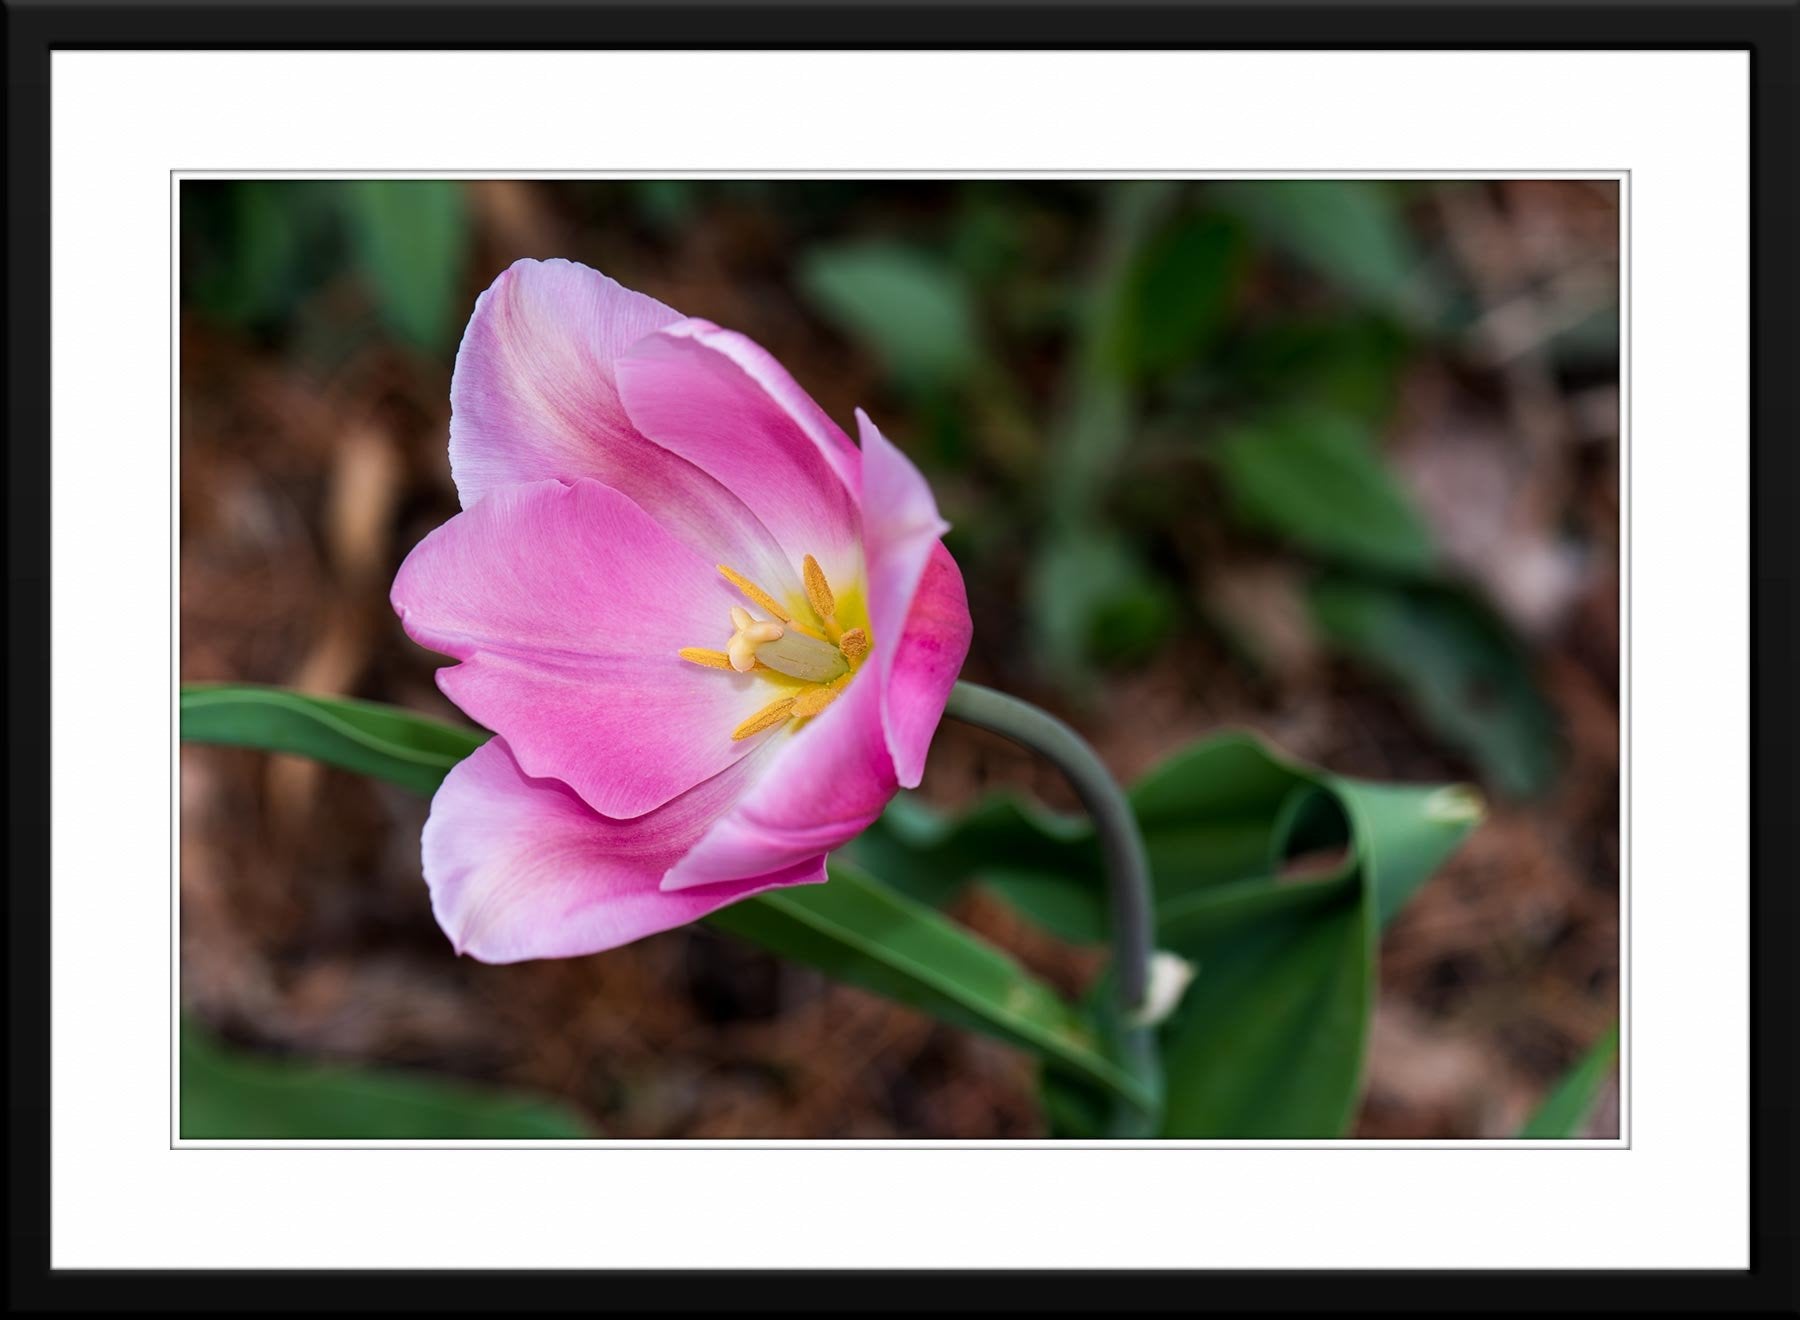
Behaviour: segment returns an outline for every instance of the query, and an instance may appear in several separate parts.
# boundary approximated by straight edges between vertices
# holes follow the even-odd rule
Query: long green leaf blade
[[[1356,421],[1344,415],[1316,409],[1291,408],[1269,415],[1229,432],[1216,441],[1211,451],[1236,510],[1243,519],[1328,558],[1385,572],[1422,575],[1432,569],[1437,555],[1428,527],[1382,461],[1372,439]]]
[[[181,740],[237,746],[309,757],[348,771],[376,777],[429,795],[450,769],[490,737],[484,730],[455,727],[393,707],[346,698],[315,696],[266,686],[185,684],[180,695]]]
[[[1167,917],[1158,939],[1198,965],[1200,974],[1161,1032],[1167,1081],[1165,1135],[1231,1138],[1296,1138],[1337,1136],[1355,1113],[1367,1016],[1372,990],[1370,961],[1363,942],[1360,895],[1354,883],[1339,880],[1286,884],[1249,880],[1192,896]]]
[[[1030,1049],[1050,1063],[1147,1109],[1155,1099],[1140,1082],[1105,1055],[1094,1026],[1005,954],[931,910],[850,866],[835,863],[830,884],[768,893],[715,913],[707,920],[776,952],[959,1025]],[[489,736],[376,703],[305,695],[272,688],[194,685],[181,691],[182,739],[298,754],[429,794],[453,765]]]
[[[1225,208],[1238,215],[1296,257],[1365,303],[1410,320],[1426,320],[1437,301],[1403,221],[1391,182],[1354,179],[1319,179],[1311,180],[1238,180],[1213,185],[1214,195]]]
[[[357,1139],[568,1139],[596,1135],[581,1117],[556,1102],[393,1070],[257,1058],[226,1049],[190,1022],[183,1022],[180,1037],[180,1132],[186,1140]]]
[[[977,367],[982,354],[971,292],[954,267],[929,253],[889,242],[875,241],[815,248],[800,263],[800,285],[808,297],[829,318],[872,349],[901,383],[917,387],[931,387],[964,379]]]
[[[352,251],[358,264],[376,294],[380,311],[390,328],[426,349],[442,350],[451,343],[459,292],[457,279],[444,277],[459,271],[472,239],[463,183],[452,180],[357,180],[340,184]]]
[[[1519,1132],[1521,1139],[1564,1139],[1576,1137],[1591,1114],[1617,1057],[1619,1041],[1619,1030],[1616,1023],[1575,1065],[1551,1091]]]
[[[1048,1061],[1149,1109],[1155,1099],[1124,1070],[1101,1054],[1096,1027],[1008,956],[927,907],[893,891],[851,865],[833,861],[829,884],[775,891],[713,913],[708,922],[829,975],[925,1011],[942,1020],[1025,1046]]]
[[[1309,594],[1312,613],[1323,637],[1362,665],[1390,679],[1444,739],[1465,749],[1479,761],[1488,779],[1503,792],[1523,796],[1543,791],[1555,776],[1560,746],[1553,713],[1539,690],[1524,652],[1489,608],[1459,589],[1331,575],[1315,583]]]

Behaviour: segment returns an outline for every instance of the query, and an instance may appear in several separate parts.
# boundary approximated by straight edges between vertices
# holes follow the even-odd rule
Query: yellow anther
[[[735,672],[735,666],[731,663],[727,653],[706,648],[689,647],[681,649],[678,653],[681,658],[689,662],[706,667]],[[758,659],[753,668],[766,674],[774,673]]]
[[[791,715],[798,718],[809,718],[820,713],[833,702],[842,690],[845,679],[840,679],[832,683],[809,688],[794,698]]]
[[[796,703],[795,697],[784,697],[771,702],[740,724],[732,733],[733,740],[742,740],[783,723],[789,718]]]
[[[745,596],[775,618],[784,623],[789,622],[791,617],[767,591],[723,564],[716,566],[718,571]]]
[[[808,553],[803,560],[803,580],[809,603],[824,626],[829,639],[836,641],[838,634],[835,612],[836,605],[835,597],[825,576],[816,559]]]
[[[863,628],[853,628],[843,633],[839,641],[839,647],[845,658],[854,669],[868,653],[871,645],[868,633]]]

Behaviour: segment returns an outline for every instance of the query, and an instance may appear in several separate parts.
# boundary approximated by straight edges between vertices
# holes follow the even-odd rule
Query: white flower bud
[[[1159,950],[1152,953],[1148,970],[1148,983],[1144,999],[1133,1019],[1133,1025],[1143,1027],[1156,1025],[1167,1019],[1178,1004],[1197,973],[1197,965],[1169,951]]]

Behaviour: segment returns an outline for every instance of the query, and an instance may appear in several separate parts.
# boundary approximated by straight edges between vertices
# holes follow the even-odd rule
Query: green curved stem
[[[1126,796],[1091,746],[1065,722],[1018,698],[973,683],[958,681],[953,688],[944,712],[953,718],[988,730],[1049,759],[1066,775],[1093,822],[1102,851],[1108,881],[1117,989],[1124,1022],[1129,1023],[1145,997],[1152,940],[1153,903],[1150,876],[1142,835]]]

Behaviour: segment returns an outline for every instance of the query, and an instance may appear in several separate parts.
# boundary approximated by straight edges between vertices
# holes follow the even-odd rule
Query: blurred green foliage
[[[1227,181],[1214,185],[1213,193],[1221,205],[1242,217],[1267,242],[1310,266],[1363,305],[1409,320],[1424,318],[1434,304],[1431,287],[1404,220],[1396,186],[1386,181],[1359,179]]]
[[[1243,277],[1248,273],[1251,250],[1246,229],[1225,215],[1207,211],[1188,211],[1178,216],[1127,255],[1120,274],[1115,314],[1109,319],[1101,349],[1111,370],[1121,378],[1141,381],[1165,379],[1189,367],[1211,350],[1228,324]]]
[[[180,1032],[180,1135],[187,1140],[479,1139],[505,1140],[582,1138],[597,1135],[583,1119],[564,1106],[541,1098],[503,1093],[422,1074],[267,1058],[228,1049],[193,1022],[183,1021]]]
[[[342,184],[340,206],[357,268],[373,287],[383,316],[398,335],[424,348],[442,351],[450,342],[464,315],[458,282],[444,278],[445,272],[463,269],[467,253],[469,229],[461,185],[450,181],[391,182],[362,180]]]
[[[356,283],[389,333],[416,347],[441,355],[454,343],[467,311],[464,282],[472,238],[465,189],[455,181],[311,180],[257,180],[240,182],[186,181],[182,182],[183,300],[202,314],[243,329],[291,328],[310,300],[346,274]]]
[[[1309,602],[1322,636],[1373,670],[1390,678],[1444,739],[1470,754],[1502,792],[1523,796],[1543,789],[1553,777],[1556,740],[1553,715],[1532,680],[1525,653],[1492,612],[1464,590],[1433,584],[1401,584],[1343,576],[1326,576],[1315,582]]]
[[[1597,1104],[1602,1088],[1614,1071],[1619,1049],[1619,1029],[1616,1022],[1570,1069],[1545,1097],[1517,1135],[1526,1139],[1564,1139],[1580,1137]]]
[[[1381,572],[1409,575],[1429,574],[1436,554],[1430,533],[1382,463],[1371,436],[1349,414],[1321,410],[1272,412],[1216,438],[1212,452],[1235,515],[1317,556]]]
[[[799,265],[800,288],[836,325],[871,346],[900,385],[923,392],[957,384],[975,369],[982,354],[971,289],[952,266],[927,252],[891,243],[874,241],[816,247],[806,254]]]

